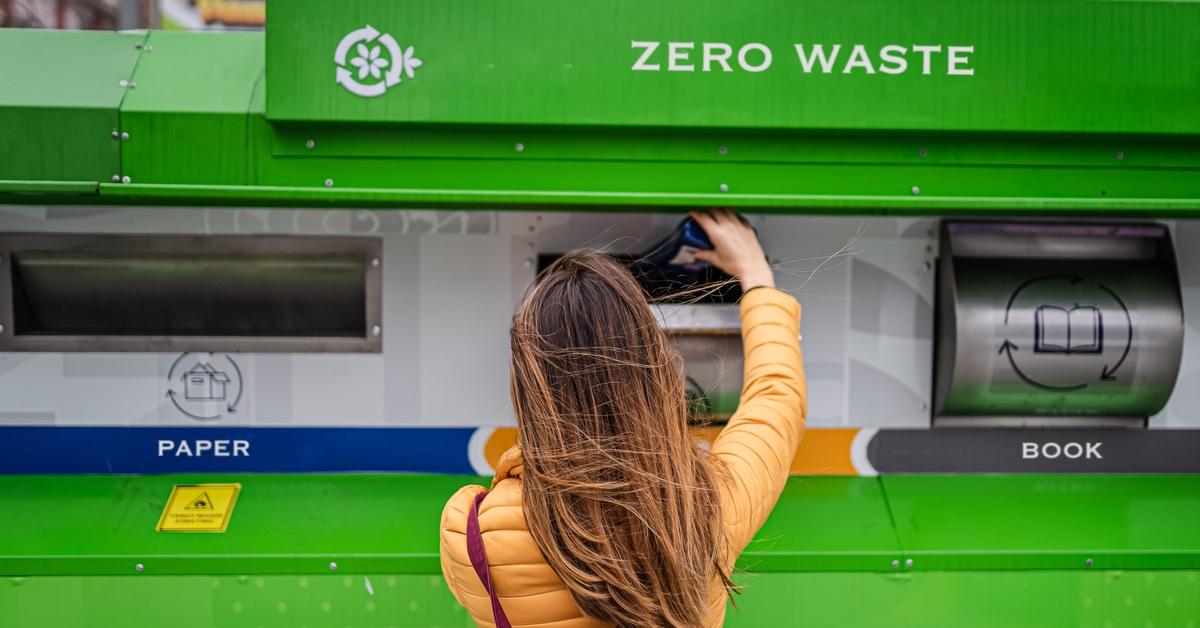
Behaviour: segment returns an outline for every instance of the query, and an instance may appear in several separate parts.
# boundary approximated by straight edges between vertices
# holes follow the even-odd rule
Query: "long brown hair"
[[[529,529],[545,558],[587,615],[623,626],[699,626],[708,613],[712,588],[718,581],[731,591],[716,485],[720,470],[689,436],[684,383],[678,357],[651,312],[644,293],[629,271],[611,257],[594,251],[572,251],[544,271],[515,314],[512,330],[512,393],[524,463],[523,506]]]

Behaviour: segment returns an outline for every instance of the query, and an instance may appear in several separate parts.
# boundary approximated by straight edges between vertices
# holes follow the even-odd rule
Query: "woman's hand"
[[[739,279],[743,292],[760,286],[775,287],[774,277],[755,232],[738,214],[728,209],[714,209],[694,212],[690,214],[700,225],[714,246],[713,250],[695,252],[695,259],[710,263],[726,273]]]

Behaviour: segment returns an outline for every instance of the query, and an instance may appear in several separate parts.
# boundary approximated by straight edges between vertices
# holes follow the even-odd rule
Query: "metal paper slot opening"
[[[1028,426],[1145,426],[1145,418],[1163,409],[1173,389],[1182,357],[1183,317],[1175,257],[1167,227],[1154,224],[946,222],[942,226],[938,284],[934,423],[943,426],[1023,425]]]
[[[0,351],[233,351],[348,352],[379,351],[381,277],[378,239],[252,236],[23,235],[0,236],[0,315],[5,329],[0,335]]]
[[[680,356],[693,423],[699,425],[718,425],[726,423],[737,407],[743,380],[743,363],[739,308],[737,304],[683,304],[661,303],[652,305],[652,309],[660,325],[669,335]]]

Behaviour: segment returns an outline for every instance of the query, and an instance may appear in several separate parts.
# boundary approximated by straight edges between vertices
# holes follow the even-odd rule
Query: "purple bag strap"
[[[483,491],[477,495],[468,514],[467,529],[467,543],[468,553],[473,567],[484,586],[490,596],[495,624],[497,628],[511,628],[511,625],[503,610],[491,580],[485,549],[478,518],[479,507],[488,491]]]

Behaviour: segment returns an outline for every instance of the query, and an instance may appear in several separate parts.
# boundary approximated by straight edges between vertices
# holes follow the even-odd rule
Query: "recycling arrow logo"
[[[366,25],[345,35],[337,46],[334,59],[336,66],[335,81],[353,94],[369,98],[383,95],[387,89],[399,84],[405,76],[410,79],[415,78],[415,70],[422,66],[422,61],[414,56],[413,45],[403,50],[391,34],[381,33],[370,25]]]
[[[245,392],[245,384],[241,369],[231,355],[200,352],[185,352],[176,358],[168,371],[166,397],[177,410],[188,417],[201,421],[213,421],[237,414]]]
[[[1108,285],[1076,275],[1041,275],[1020,283],[1007,300],[1002,323],[1002,340],[998,353],[1020,380],[1032,387],[1052,392],[1080,391],[1095,386],[1128,385],[1131,381],[1128,368],[1123,368],[1129,360],[1135,336],[1133,317],[1125,301]]]

